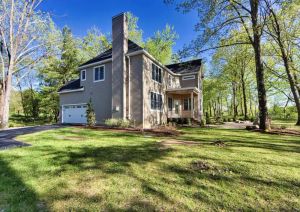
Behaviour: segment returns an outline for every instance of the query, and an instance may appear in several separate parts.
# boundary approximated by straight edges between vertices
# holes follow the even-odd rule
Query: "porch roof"
[[[196,87],[185,87],[181,88],[169,88],[165,91],[169,94],[188,94],[193,93],[198,94],[200,92],[198,88]]]

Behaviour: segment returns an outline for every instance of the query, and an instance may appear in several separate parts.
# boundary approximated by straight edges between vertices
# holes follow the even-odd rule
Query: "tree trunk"
[[[284,65],[288,78],[288,79],[295,103],[297,111],[298,118],[297,119],[296,125],[300,125],[300,93],[298,88],[297,90],[297,86],[296,79],[297,81],[296,75],[294,75],[291,73],[289,61],[288,54],[285,50],[284,43],[282,42],[284,42],[281,37],[281,29],[277,19],[276,15],[273,10],[271,10],[274,20],[273,24],[273,28],[275,29],[276,36],[276,40],[278,44],[280,49],[281,55]]]
[[[258,23],[258,14],[259,0],[250,0],[251,12],[251,17],[253,33],[253,38],[252,45],[254,50],[255,56],[256,73],[257,87],[258,92],[259,114],[259,128],[262,130],[266,130],[267,126],[266,125],[268,111],[267,106],[267,101],[265,83],[264,69],[261,58],[261,32],[260,32],[262,25],[261,27]]]
[[[288,78],[290,86],[292,92],[296,107],[297,111],[298,118],[297,119],[296,125],[300,125],[300,99],[298,91],[296,88],[294,79],[291,73],[289,66],[289,62],[285,52],[282,45],[280,47],[283,61],[284,63],[285,68]]]
[[[247,101],[246,92],[245,77],[244,78],[245,72],[245,67],[242,67],[241,74],[242,91],[243,96],[244,108],[244,119],[247,120],[248,120]]]
[[[250,109],[249,107],[250,111],[251,117],[254,117],[253,112],[252,103],[251,90],[250,88],[249,91],[249,105]]]
[[[236,119],[238,114],[237,107],[238,107],[236,101],[236,92],[237,94],[236,83],[234,82],[232,83],[233,95],[233,118],[235,122]]]
[[[1,128],[3,129],[8,128],[9,117],[10,99],[11,95],[12,79],[12,74],[13,66],[10,66],[10,71],[9,69],[8,74],[6,78],[4,87],[3,92],[3,99],[2,103],[0,110],[1,108],[2,113],[1,122]]]

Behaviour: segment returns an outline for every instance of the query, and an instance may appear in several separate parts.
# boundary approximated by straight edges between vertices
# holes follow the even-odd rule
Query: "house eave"
[[[166,92],[172,92],[181,91],[185,91],[192,90],[194,92],[198,93],[201,91],[196,87],[185,87],[181,88],[170,88],[166,89]]]
[[[78,67],[78,70],[82,70],[87,68],[90,67],[97,65],[99,65],[109,62],[113,61],[112,60],[112,58],[108,58],[110,59],[107,59],[96,62],[81,66]]]
[[[84,87],[77,89],[71,89],[59,91],[58,94],[71,93],[75,92],[79,92],[84,91]]]

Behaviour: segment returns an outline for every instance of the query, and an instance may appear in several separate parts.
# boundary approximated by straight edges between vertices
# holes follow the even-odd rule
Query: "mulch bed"
[[[146,129],[145,130],[137,128],[122,128],[103,126],[97,126],[91,127],[81,126],[77,126],[75,127],[81,128],[85,128],[97,130],[108,130],[118,132],[132,133],[148,135],[160,137],[168,137],[177,136],[183,133],[179,131],[172,129],[164,128]]]

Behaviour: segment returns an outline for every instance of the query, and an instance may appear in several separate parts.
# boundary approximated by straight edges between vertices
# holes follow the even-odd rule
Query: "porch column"
[[[193,90],[191,93],[191,118],[194,118],[194,99]]]

